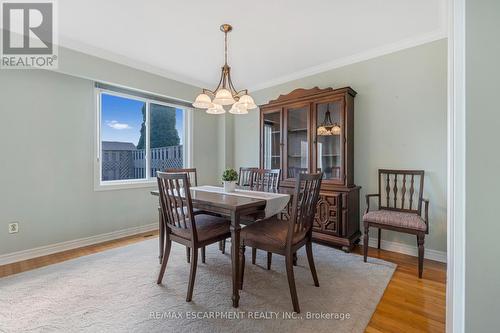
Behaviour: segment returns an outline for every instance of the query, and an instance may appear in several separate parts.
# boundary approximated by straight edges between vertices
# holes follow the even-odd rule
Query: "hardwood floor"
[[[68,260],[87,255],[126,245],[153,238],[159,235],[157,231],[155,232],[149,232],[101,243],[84,247],[48,255],[14,263],[0,266],[0,278],[10,275],[34,269]]]
[[[423,279],[417,279],[417,258],[410,256],[392,252],[370,248],[368,256],[378,258],[396,263],[398,267],[391,280],[366,330],[367,333],[391,332],[445,332],[445,327],[446,265],[435,261],[425,260]],[[116,240],[28,260],[11,264],[0,266],[0,277],[6,276],[57,263],[82,256],[103,251],[152,238],[157,236],[158,232],[150,232]],[[361,254],[362,248],[358,246],[353,251]]]
[[[366,330],[367,333],[384,332],[445,332],[446,304],[446,265],[435,261],[424,260],[424,270],[422,279],[417,278],[418,258],[398,253],[369,248],[369,257],[374,257],[396,263],[398,266]],[[354,252],[362,254],[362,247],[358,246]]]

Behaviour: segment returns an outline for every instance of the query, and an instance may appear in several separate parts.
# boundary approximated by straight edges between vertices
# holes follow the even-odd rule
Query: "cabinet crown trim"
[[[260,105],[263,107],[285,103],[291,100],[297,100],[303,98],[309,99],[313,97],[320,98],[322,94],[333,94],[337,93],[342,94],[348,93],[354,97],[357,93],[351,87],[347,87],[335,89],[331,88],[332,87],[321,89],[317,86],[310,89],[299,88],[294,90],[287,94],[282,94],[277,98],[270,101],[266,104]]]

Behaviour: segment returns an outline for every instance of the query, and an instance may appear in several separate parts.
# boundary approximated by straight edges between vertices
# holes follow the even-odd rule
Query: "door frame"
[[[465,252],[466,248],[465,237],[466,182],[465,178],[466,158],[466,109],[465,98],[466,94],[465,81],[465,49],[466,45],[465,16],[465,0],[449,0],[448,5],[448,166],[447,195],[448,199],[447,212],[447,279],[446,302],[446,332],[457,332],[461,333],[465,331]]]

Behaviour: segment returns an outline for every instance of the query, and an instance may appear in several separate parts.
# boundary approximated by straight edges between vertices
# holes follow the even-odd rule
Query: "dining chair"
[[[297,167],[288,167],[288,178],[297,178],[299,174],[303,173],[307,173],[308,171],[308,169],[307,168]]]
[[[250,186],[253,175],[254,175],[254,171],[258,169],[259,168],[253,167],[240,167],[239,169],[238,180],[237,185],[242,186]]]
[[[381,241],[381,229],[389,230],[416,235],[417,239],[418,253],[418,276],[422,279],[424,255],[424,243],[425,235],[429,233],[429,223],[428,212],[429,200],[423,198],[424,182],[424,170],[398,170],[380,169],[378,172],[378,194],[366,194],[366,203],[367,207],[363,217],[364,229],[364,243],[363,247],[364,255],[364,262],[367,262],[369,235],[369,228],[374,227],[378,228],[378,249],[380,249]],[[378,197],[378,210],[374,210],[370,211],[370,197]],[[425,202],[424,218],[422,216],[422,207]]]
[[[254,173],[259,169],[255,167],[240,167],[239,169],[237,185],[241,187],[250,187],[254,176]],[[224,255],[225,251],[225,246],[226,248],[225,240],[224,240],[219,243],[219,249]]]
[[[245,247],[248,246],[261,249],[265,251],[285,256],[286,268],[288,280],[294,311],[298,313],[300,312],[299,304],[296,289],[293,268],[293,253],[305,245],[310,269],[316,287],[320,287],[314,263],[312,247],[312,226],[316,210],[316,206],[318,201],[322,177],[322,173],[314,174],[299,174],[296,180],[292,206],[292,215],[290,220],[286,221],[279,220],[276,216],[251,224],[241,230],[241,241],[239,253],[240,259],[240,290],[243,286],[245,261]]]
[[[186,173],[168,173],[158,172],[157,177],[160,199],[161,210],[163,219],[165,234],[165,241],[164,256],[158,278],[156,283],[161,284],[166,268],[170,253],[172,241],[182,244],[191,249],[191,265],[186,302],[191,301],[192,297],[197,265],[198,255],[198,249],[230,237],[230,221],[222,217],[206,214],[201,211],[195,213],[193,208],[190,191],[190,182]]]
[[[254,190],[263,191],[269,191],[267,192],[278,190],[279,186],[281,173],[281,169],[256,169],[253,173],[250,183],[250,189]]]
[[[281,172],[281,169],[255,169],[251,178],[250,185],[250,189],[252,190],[270,192],[277,191],[279,188]],[[257,249],[252,247],[252,264],[256,264]],[[267,268],[269,271],[271,264],[271,259],[272,255],[269,251],[267,257]]]
[[[164,172],[171,173],[185,173],[188,175],[188,179],[190,186],[198,186],[197,179],[197,168],[167,168]],[[206,250],[204,246],[201,250],[201,255],[202,263],[206,263]],[[189,264],[190,260],[190,255],[191,251],[190,251],[189,247],[186,247],[186,259]],[[160,225],[160,236],[162,240],[161,243],[162,245],[164,242],[164,229],[162,232],[162,228]],[[210,212],[204,212],[205,214],[214,215],[214,213]],[[195,213],[199,212],[199,209],[193,208]]]
[[[265,169],[261,169],[254,167],[240,167],[238,176],[238,180],[237,184],[242,187],[247,187],[253,190],[260,190],[264,191],[267,185],[272,188],[277,189],[279,185],[280,169],[275,170]],[[221,241],[219,245],[221,251],[225,254],[225,241]],[[253,257],[252,261],[255,265],[255,259],[256,253],[253,249]],[[267,184],[267,179],[273,180]],[[258,185],[260,184],[261,189],[257,189]],[[256,177],[260,178],[257,182]],[[277,179],[275,176],[277,172]]]
[[[188,175],[188,179],[190,183],[191,186],[198,186],[197,177],[197,169],[195,168],[168,168],[164,170],[166,171],[164,172],[171,173],[187,173]]]

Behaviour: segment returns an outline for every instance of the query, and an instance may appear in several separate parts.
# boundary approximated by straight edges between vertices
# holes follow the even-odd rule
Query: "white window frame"
[[[142,97],[101,88],[95,88],[95,124],[94,147],[94,191],[130,189],[135,188],[153,188],[157,186],[156,175],[150,175],[151,170],[150,165],[150,103],[170,107],[178,108],[184,110],[184,120],[183,164],[185,168],[191,167],[192,161],[192,117],[193,109],[182,105],[178,105],[174,103],[168,103],[149,98]],[[101,100],[102,94],[110,95],[134,100],[146,103],[146,143],[145,156],[146,178],[141,179],[123,180],[102,181],[102,159],[101,118],[102,120]]]

